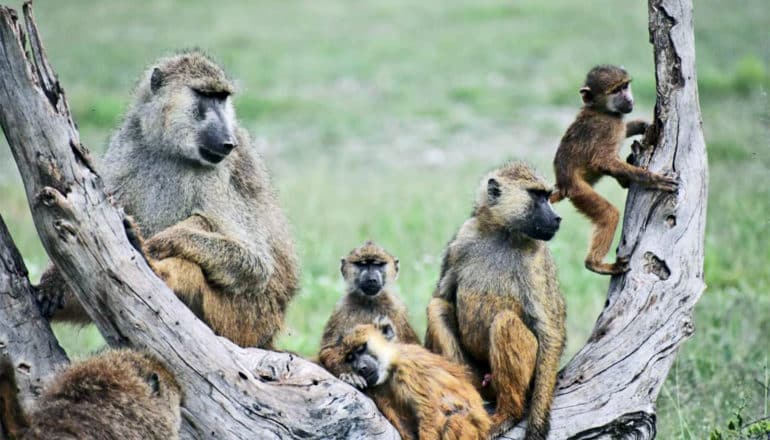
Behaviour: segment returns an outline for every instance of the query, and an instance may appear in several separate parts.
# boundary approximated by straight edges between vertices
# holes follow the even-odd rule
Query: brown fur
[[[253,150],[246,132],[239,127],[231,102],[227,101],[224,117],[232,127],[238,146],[216,165],[199,163],[197,122],[192,115],[196,106],[196,90],[211,93],[233,93],[232,84],[220,67],[200,52],[186,52],[163,60],[146,72],[135,93],[135,102],[112,140],[103,160],[103,172],[107,188],[126,212],[135,218],[143,236],[148,237],[145,248],[152,266],[187,305],[217,333],[242,346],[271,347],[276,334],[282,327],[286,307],[298,289],[298,271],[295,251],[286,220],[277,202],[261,160]],[[40,294],[45,314],[60,306],[61,276],[49,270],[41,280]],[[90,322],[76,299],[68,292],[61,310],[53,310],[55,320]]]
[[[418,345],[386,341],[378,329],[371,325],[360,325],[344,338],[339,350],[346,355],[365,343],[367,353],[377,359],[382,370],[387,371],[387,378],[380,384],[366,390],[383,413],[394,425],[403,439],[442,440],[461,440],[486,439],[490,426],[490,420],[480,395],[467,380],[468,372],[465,368],[430,352]]]
[[[110,439],[133,440],[173,440],[179,438],[180,416],[180,390],[175,380],[160,362],[149,356],[126,350],[114,350],[73,365],[61,373],[38,400],[36,407],[27,418],[19,409],[15,413],[3,412],[3,425],[9,438],[24,440],[85,440]],[[19,408],[13,365],[6,361],[1,375],[3,408]]]
[[[407,310],[400,298],[390,290],[398,275],[398,260],[385,250],[370,240],[353,250],[341,261],[341,271],[346,283],[346,294],[340,299],[325,326],[321,342],[321,349],[319,353],[319,363],[333,374],[357,386],[361,384],[361,380],[354,375],[341,363],[334,359],[331,348],[339,343],[342,337],[358,324],[370,324],[385,318],[393,323],[392,328],[395,334],[395,340],[406,343],[420,344],[418,336],[408,321]],[[361,294],[357,281],[359,274],[355,264],[364,261],[385,262],[385,281],[380,292],[372,296]]]
[[[557,190],[551,195],[551,202],[555,203],[564,198],[569,198],[577,209],[591,220],[594,226],[590,248],[584,263],[588,269],[601,274],[617,274],[628,270],[628,259],[620,256],[615,263],[602,263],[609,251],[619,219],[619,211],[591,187],[604,175],[612,175],[625,189],[633,182],[651,188],[672,192],[677,188],[675,179],[654,173],[621,160],[617,154],[624,138],[645,133],[648,124],[640,119],[624,124],[622,112],[612,111],[612,100],[620,85],[628,85],[630,78],[625,70],[612,66],[598,66],[587,74],[585,86],[580,90],[586,103],[563,137],[556,153],[554,163]]]
[[[483,180],[473,216],[465,222],[446,249],[436,292],[428,307],[428,326],[425,341],[430,350],[472,368],[477,388],[484,374],[491,372],[491,390],[483,389],[496,398],[496,410],[492,419],[495,436],[506,431],[527,414],[527,439],[544,439],[549,431],[550,410],[559,362],[565,339],[565,305],[558,286],[554,262],[544,242],[529,237],[521,232],[531,220],[532,199],[528,190],[547,191],[546,184],[524,165],[513,163],[491,173]],[[488,183],[493,180],[499,183],[499,196],[491,203],[487,197]]]

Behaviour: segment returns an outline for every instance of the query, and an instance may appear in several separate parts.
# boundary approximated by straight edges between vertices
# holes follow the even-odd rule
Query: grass
[[[633,73],[638,116],[649,116],[654,103],[654,77],[644,1],[619,5],[609,0],[587,2],[519,0],[345,2],[340,0],[239,2],[163,1],[112,2],[36,0],[36,14],[50,58],[64,85],[86,144],[98,153],[129,102],[129,92],[142,67],[176,48],[200,46],[214,54],[239,81],[236,109],[268,163],[296,236],[302,265],[302,290],[290,308],[281,347],[313,355],[325,321],[342,288],[337,259],[365,239],[374,238],[401,259],[400,289],[418,333],[425,329],[424,309],[436,281],[442,247],[469,212],[475,187],[482,173],[509,158],[526,159],[551,179],[550,161],[560,136],[580,103],[576,91],[587,69],[600,62],[623,64]],[[696,335],[683,346],[658,402],[660,438],[699,439],[728,422],[739,407],[747,421],[767,415],[767,337],[770,333],[770,241],[769,136],[770,46],[762,36],[770,26],[770,18],[765,0],[741,0],[727,11],[718,0],[701,0],[695,3],[696,40],[700,93],[711,174],[707,227],[705,273],[708,287],[695,311]],[[581,268],[591,226],[565,202],[555,207],[564,218],[562,230],[551,243],[568,306],[568,348],[564,362],[585,342],[605,298],[607,280]],[[35,280],[48,262],[31,222],[23,189],[7,148],[0,148],[0,208]],[[64,327],[55,328],[67,351],[80,357],[102,344],[96,330]],[[624,192],[609,180],[598,187],[617,207],[623,204]]]

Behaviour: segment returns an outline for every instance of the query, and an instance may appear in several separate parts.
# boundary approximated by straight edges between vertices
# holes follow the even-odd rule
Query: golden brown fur
[[[623,114],[632,111],[633,103],[629,84],[631,80],[625,70],[612,66],[597,66],[588,73],[585,85],[581,90],[585,104],[563,137],[556,153],[554,163],[557,190],[551,195],[551,202],[555,203],[564,198],[569,198],[578,210],[591,219],[594,227],[591,245],[584,264],[588,269],[601,274],[617,274],[628,270],[627,258],[619,257],[615,263],[602,263],[610,249],[619,218],[618,210],[591,188],[604,175],[613,176],[625,189],[632,182],[652,188],[668,191],[676,190],[676,180],[627,163],[619,158],[618,151],[625,137],[644,134],[648,125],[645,121],[637,120],[624,124]]]
[[[200,52],[186,52],[161,60],[146,72],[135,93],[135,101],[112,140],[102,163],[106,187],[126,212],[135,218],[144,237],[148,237],[145,248],[153,268],[191,309],[217,333],[242,346],[271,347],[275,335],[282,327],[285,309],[298,288],[298,270],[294,246],[287,223],[272,190],[269,177],[246,132],[238,125],[229,95],[233,90],[232,84],[220,67]],[[68,293],[61,310],[49,310],[61,306],[61,276],[50,269],[40,282],[41,306],[47,314],[55,313],[54,318],[88,323],[88,318],[72,295]],[[217,162],[206,161],[201,144],[214,123],[219,124],[217,134],[230,133],[227,142],[234,146]],[[211,101],[218,102],[214,119],[203,105]]]
[[[558,286],[555,266],[544,240],[550,239],[558,227],[558,219],[548,205],[549,187],[525,165],[512,163],[490,173],[482,182],[473,216],[465,222],[447,247],[436,292],[428,307],[428,326],[425,341],[427,348],[451,360],[472,367],[476,386],[480,386],[481,378],[491,372],[491,389],[483,389],[496,403],[496,410],[492,419],[494,435],[507,431],[527,414],[527,439],[545,439],[549,430],[549,417],[559,360],[565,341],[565,312],[564,301]]]
[[[346,336],[338,348],[345,358],[348,354],[360,352],[360,345],[365,344],[365,355],[369,356],[378,364],[379,372],[378,383],[369,386],[366,391],[375,401],[378,407],[397,429],[403,440],[415,439],[428,440],[485,440],[491,424],[480,395],[467,380],[468,372],[465,368],[430,352],[418,345],[391,342],[386,340],[378,329],[371,325],[358,325]]]
[[[19,409],[13,366],[6,361],[1,375],[3,408],[17,408],[14,413],[3,411],[3,426],[7,437],[22,440],[97,440],[104,439],[139,440],[173,440],[179,438],[180,416],[180,390],[175,380],[161,363],[150,356],[127,350],[114,350],[73,365],[61,373],[38,400],[36,407],[27,418]]]
[[[406,343],[420,343],[418,336],[409,323],[406,308],[401,300],[391,289],[398,275],[398,260],[385,250],[370,240],[354,249],[342,260],[340,269],[345,280],[346,288],[345,295],[340,299],[325,326],[319,354],[319,363],[336,376],[356,386],[361,386],[361,380],[350,372],[344,365],[331,359],[330,348],[338,344],[342,337],[358,324],[370,324],[384,318],[391,321],[395,340]],[[383,264],[383,281],[380,290],[372,294],[365,294],[361,289],[359,281],[361,269],[358,265],[366,262]]]

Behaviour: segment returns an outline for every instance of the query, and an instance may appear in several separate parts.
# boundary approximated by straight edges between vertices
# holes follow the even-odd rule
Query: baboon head
[[[398,273],[398,260],[372,241],[368,241],[361,246],[352,250],[347,257],[341,259],[341,272],[344,278],[348,292],[370,296],[374,296],[380,293],[388,283],[394,282]]]
[[[631,77],[623,68],[610,65],[601,65],[593,68],[586,76],[585,84],[579,91],[586,106],[601,111],[616,114],[626,114],[632,112],[634,103],[630,85]]]
[[[146,143],[145,147],[157,149],[159,154],[166,154],[186,159],[190,162],[209,167],[213,167],[224,160],[232,150],[238,146],[237,123],[233,106],[230,97],[235,88],[222,69],[201,52],[193,51],[183,53],[161,60],[148,70],[139,87],[137,108],[142,136]]]
[[[488,174],[481,182],[474,213],[482,227],[492,230],[499,230],[514,234],[522,234],[535,240],[550,240],[558,230],[561,219],[553,210],[548,199],[552,190],[531,168],[523,164],[513,162]]]
[[[371,324],[364,324],[354,327],[342,340],[342,351],[346,363],[351,367],[352,371],[365,379],[369,388],[384,383],[388,378],[395,356],[395,348],[385,338],[379,329]]]

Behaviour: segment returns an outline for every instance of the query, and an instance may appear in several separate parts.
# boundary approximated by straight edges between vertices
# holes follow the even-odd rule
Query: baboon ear
[[[151,91],[154,93],[156,93],[163,83],[164,76],[159,68],[155,67],[151,75],[150,81]]]
[[[490,178],[487,183],[487,187],[488,201],[490,205],[496,204],[502,192],[500,186],[499,182],[494,178]]]
[[[160,383],[159,376],[154,372],[153,372],[148,376],[147,381],[150,386],[153,395],[159,395],[160,393]]]
[[[397,259],[394,259],[394,268],[396,273],[400,272],[399,271],[399,259],[395,258]]]
[[[340,270],[343,274],[344,276],[344,269],[346,264],[346,260],[345,258],[341,258],[340,263]]]
[[[583,87],[579,89],[579,93],[581,94],[582,100],[584,104],[589,104],[593,102],[593,95],[590,88],[586,86]]]

